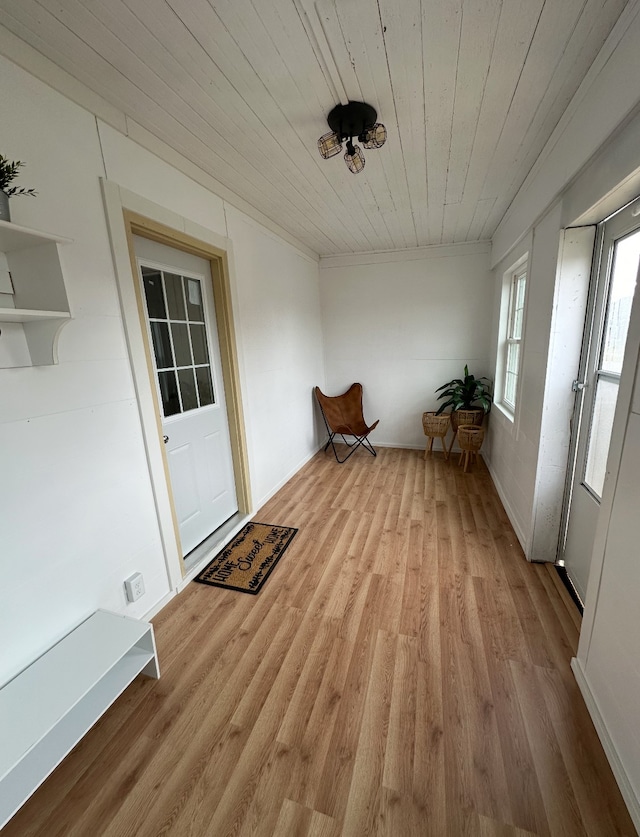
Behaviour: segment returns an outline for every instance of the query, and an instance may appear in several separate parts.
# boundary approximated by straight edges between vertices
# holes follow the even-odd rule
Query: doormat
[[[194,580],[200,583],[253,594],[257,594],[298,530],[294,528],[251,522],[246,525],[235,537]]]

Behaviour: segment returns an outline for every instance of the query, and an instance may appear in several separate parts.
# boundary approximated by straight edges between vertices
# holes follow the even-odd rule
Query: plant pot
[[[445,436],[450,426],[450,414],[448,413],[437,415],[433,412],[424,412],[422,418],[423,428],[425,435],[434,436]]]
[[[5,221],[10,221],[9,196],[2,190],[0,190],[0,220]]]
[[[462,450],[467,450],[473,453],[477,453],[481,449],[485,434],[485,428],[474,425],[459,425],[458,430],[458,444]]]
[[[464,463],[464,472],[466,473],[481,447],[485,436],[485,428],[474,425],[459,425],[457,435],[459,445],[461,449],[459,464]]]
[[[481,426],[483,422],[485,413],[482,408],[472,408],[468,409],[464,409],[456,410],[451,413],[451,424],[455,434],[461,425],[468,425]]]
[[[429,437],[429,441],[425,450],[424,457],[426,460],[428,454],[433,451],[433,442],[434,438],[440,438],[444,454],[445,459],[448,459],[449,454],[445,442],[445,437],[450,426],[450,413],[445,413],[438,415],[434,412],[424,412],[422,418],[423,428],[425,435]]]

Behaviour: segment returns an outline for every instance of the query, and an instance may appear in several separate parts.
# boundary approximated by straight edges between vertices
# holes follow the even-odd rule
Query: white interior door
[[[592,296],[593,302],[585,335],[579,379],[574,386],[577,390],[573,426],[578,435],[574,441],[575,465],[568,487],[568,506],[565,543],[560,555],[570,579],[583,603],[586,595],[595,534],[606,474],[607,461],[626,343],[640,255],[640,218],[632,214],[637,202],[603,224],[601,255]]]
[[[193,255],[135,236],[134,242],[155,376],[169,467],[172,493],[178,522],[183,556],[189,553],[238,510],[211,279],[209,263]]]

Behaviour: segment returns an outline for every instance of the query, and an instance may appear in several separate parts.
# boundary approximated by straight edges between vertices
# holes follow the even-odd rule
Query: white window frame
[[[504,406],[514,414],[518,397],[518,388],[522,353],[521,349],[523,341],[525,300],[526,294],[527,262],[512,273],[510,285],[508,322],[505,343],[504,378],[503,377],[502,399]],[[509,358],[513,345],[518,347],[516,368],[509,368]],[[509,389],[508,382],[508,375],[513,375],[515,381],[512,387],[513,397],[511,401],[507,394]],[[521,317],[518,336],[515,336],[516,330],[516,318],[519,310]],[[523,290],[520,299],[520,286],[522,282]],[[516,308],[518,301],[520,301],[522,307]]]
[[[498,355],[499,361],[496,373],[497,404],[505,415],[513,421],[515,417],[519,396],[525,326],[527,283],[529,268],[529,254],[525,253],[522,257],[509,268],[503,275],[503,286],[500,322],[500,350]],[[519,337],[514,336],[516,320],[516,302],[519,283],[524,277],[524,292],[522,296],[522,317]],[[508,369],[510,348],[513,344],[519,346],[517,369]],[[515,383],[513,388],[513,399],[508,398],[507,376],[510,373],[515,375]]]

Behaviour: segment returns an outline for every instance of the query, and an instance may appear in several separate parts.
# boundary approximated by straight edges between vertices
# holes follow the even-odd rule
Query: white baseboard
[[[487,456],[483,457],[497,492],[520,544],[528,561],[527,552],[527,540],[518,523],[505,493],[491,465],[490,459]]]
[[[571,661],[571,667],[596,730],[632,820],[640,835],[640,800],[635,792],[625,768],[618,754],[605,722],[590,687],[580,660],[574,657]]]
[[[390,448],[397,449],[420,450],[425,449],[421,446],[411,444],[406,444],[396,443],[381,441],[372,442],[374,448]]]
[[[383,441],[372,443],[376,449],[383,448],[414,450],[424,452],[428,439],[426,439],[424,444],[419,445],[411,444],[384,442]],[[452,454],[461,453],[461,450],[455,441],[452,451]],[[442,448],[434,446],[433,452],[437,453],[442,453]]]
[[[321,442],[315,449],[293,468],[289,471],[287,475],[283,478],[264,496],[256,502],[255,507],[258,511],[306,464],[324,447],[325,442]]]
[[[154,617],[176,596],[176,590],[172,590],[164,596],[141,618],[146,621],[150,621]]]

